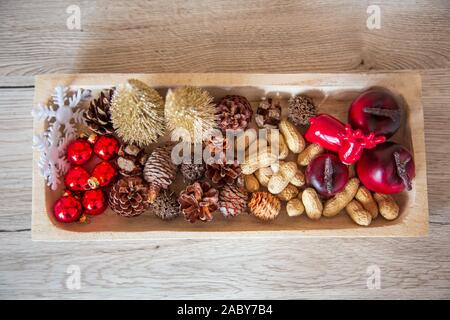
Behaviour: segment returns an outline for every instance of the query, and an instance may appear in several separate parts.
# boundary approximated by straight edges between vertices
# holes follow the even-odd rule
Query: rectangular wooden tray
[[[282,105],[285,110],[287,100],[292,94],[305,93],[312,96],[320,112],[327,112],[345,121],[350,102],[362,91],[373,86],[385,87],[396,93],[405,104],[407,116],[405,122],[392,140],[402,143],[413,152],[416,166],[416,175],[412,191],[395,196],[401,207],[401,215],[397,220],[389,222],[380,217],[368,227],[361,227],[354,224],[346,214],[342,213],[331,219],[323,218],[318,221],[309,220],[305,215],[291,219],[284,211],[274,222],[266,223],[245,214],[232,219],[226,219],[217,213],[212,223],[189,223],[180,218],[169,222],[162,221],[153,215],[147,214],[134,218],[122,218],[109,211],[96,217],[88,224],[58,224],[51,215],[52,205],[56,198],[61,195],[62,189],[52,192],[39,174],[37,164],[39,153],[34,150],[33,157],[32,229],[32,240],[99,240],[188,238],[295,237],[325,236],[330,237],[423,236],[428,234],[428,208],[423,113],[421,98],[421,79],[419,74],[410,72],[397,73],[319,74],[244,74],[240,73],[200,74],[59,74],[36,76],[34,105],[48,102],[55,86],[62,85],[75,89],[80,88],[99,90],[123,83],[130,78],[139,79],[158,89],[164,96],[168,88],[186,85],[206,87],[217,99],[229,93],[244,95],[256,106],[263,96],[277,96],[282,99]],[[42,132],[46,127],[45,123],[34,121],[34,134]]]

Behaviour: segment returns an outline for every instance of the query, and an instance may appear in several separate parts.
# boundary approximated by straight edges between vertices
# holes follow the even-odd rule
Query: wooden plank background
[[[355,0],[287,1],[254,0],[210,1],[105,1],[40,1],[2,0],[0,4],[0,229],[0,298],[61,298],[65,299],[98,298],[344,298],[450,298],[450,130],[450,2],[446,0],[362,1]],[[227,240],[61,243],[31,242],[30,237],[31,187],[31,109],[35,74],[58,72],[217,72],[221,71],[272,72],[400,70],[415,69],[422,73],[430,217],[430,235],[426,238],[327,239],[251,240],[245,241]],[[66,8],[72,4],[80,5],[82,30],[68,30]],[[367,30],[367,8],[372,3],[381,7],[381,30]],[[66,285],[69,265],[79,266],[81,273],[81,289],[71,291]],[[370,264],[381,269],[381,289],[369,290],[366,283]]]

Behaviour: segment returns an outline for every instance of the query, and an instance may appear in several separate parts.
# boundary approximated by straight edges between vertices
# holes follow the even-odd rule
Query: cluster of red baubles
[[[120,144],[116,138],[108,135],[102,136],[96,136],[94,135],[88,138],[79,138],[73,141],[68,145],[66,155],[68,160],[72,165],[65,175],[64,180],[65,186],[67,190],[62,197],[57,200],[54,205],[54,215],[58,221],[67,223],[78,221],[83,214],[90,215],[97,215],[103,213],[107,207],[107,198],[102,188],[108,187],[113,181],[117,175],[117,170],[110,161],[116,157],[119,150]],[[91,173],[83,166],[95,156],[101,160],[94,167]]]
[[[398,193],[411,188],[411,182],[415,175],[415,167],[411,153],[401,145],[387,140],[400,128],[402,116],[402,110],[393,95],[385,89],[372,89],[362,93],[352,103],[349,110],[348,119],[349,124],[345,124],[330,115],[320,114],[310,120],[310,126],[305,135],[307,141],[321,145],[324,149],[334,152],[338,155],[327,153],[317,157],[310,163],[306,171],[306,177],[309,184],[325,197],[332,196],[344,188],[349,178],[349,174],[347,165],[356,164],[356,171],[361,182],[371,191],[386,194]]]

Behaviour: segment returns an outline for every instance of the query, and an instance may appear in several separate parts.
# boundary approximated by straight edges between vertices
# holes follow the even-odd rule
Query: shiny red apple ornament
[[[67,158],[70,163],[76,165],[81,165],[87,162],[91,157],[93,152],[91,144],[85,139],[80,138],[72,141],[67,147]]]
[[[336,155],[332,154],[322,154],[313,159],[308,166],[305,172],[306,179],[308,184],[316,189],[317,192],[323,196],[330,197],[343,189],[347,183],[349,178],[349,174],[348,167],[342,163]]]
[[[82,207],[80,201],[72,195],[68,193],[66,193],[61,197],[54,203],[53,212],[55,217],[59,222],[68,223],[74,222],[79,220],[82,214]]]
[[[386,194],[392,194],[401,192],[404,190],[411,190],[411,184],[412,180],[415,176],[415,166],[413,158],[411,154],[406,148],[399,144],[392,142],[386,142],[377,146],[373,149],[365,150],[362,156],[356,165],[356,170],[361,183],[371,191]]]
[[[98,215],[102,213],[106,210],[107,206],[107,201],[104,192],[100,189],[92,189],[94,190],[89,190],[84,193],[82,199],[82,205],[84,209],[84,213],[90,215]]]
[[[361,129],[365,135],[372,132],[376,135],[384,136],[387,138],[391,137],[399,128],[401,124],[401,111],[400,106],[394,97],[389,91],[381,89],[371,89],[364,92],[353,101],[350,107],[348,117],[348,121],[354,129]]]

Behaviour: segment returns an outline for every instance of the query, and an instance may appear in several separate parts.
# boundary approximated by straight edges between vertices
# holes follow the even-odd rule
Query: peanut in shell
[[[323,215],[327,217],[332,217],[336,215],[345,208],[348,203],[354,198],[358,189],[360,183],[358,178],[351,178],[347,183],[343,190],[334,195],[333,197],[326,201],[324,206]]]

